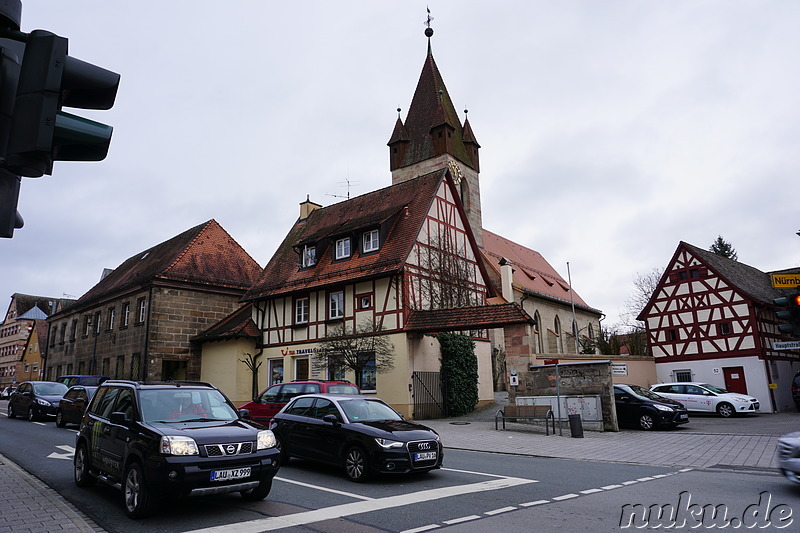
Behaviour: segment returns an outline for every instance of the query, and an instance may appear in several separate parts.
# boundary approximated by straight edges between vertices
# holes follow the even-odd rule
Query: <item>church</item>
[[[432,28],[426,28],[428,43],[424,64],[404,122],[399,114],[388,141],[391,184],[384,188],[324,207],[308,199],[300,203],[299,217],[258,278],[241,300],[246,306],[194,339],[202,345],[201,378],[213,381],[235,400],[249,400],[253,367],[259,366],[258,389],[284,381],[311,379],[346,379],[354,382],[366,393],[375,393],[408,418],[418,418],[429,403],[442,409],[441,392],[431,391],[438,387],[441,355],[435,335],[445,332],[464,333],[474,341],[478,367],[479,404],[493,401],[495,388],[504,388],[508,374],[541,363],[537,357],[595,353],[593,338],[599,331],[602,312],[589,306],[540,254],[483,228],[480,186],[480,146],[468,118],[462,124],[433,56],[431,45]],[[327,359],[328,339],[339,336],[366,339],[380,337],[392,354],[390,361],[368,347],[361,350],[359,364],[344,367]],[[232,352],[249,356],[250,367],[239,362],[236,373],[229,372]]]

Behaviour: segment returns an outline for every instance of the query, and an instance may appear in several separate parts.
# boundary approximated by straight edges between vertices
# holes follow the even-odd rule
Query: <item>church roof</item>
[[[435,156],[431,133],[432,128],[445,124],[453,128],[453,156],[473,169],[475,166],[464,144],[464,131],[444,82],[429,47],[428,53],[404,124],[398,119],[389,144],[399,140],[405,140],[401,135],[407,135],[409,144],[400,166],[404,167],[431,158]],[[469,138],[474,142],[474,134],[469,128]],[[398,131],[400,126],[406,132]]]
[[[522,291],[561,301],[568,304],[573,302],[576,306],[588,311],[598,313],[602,312],[591,307],[573,290],[571,301],[570,296],[570,286],[547,261],[539,252],[525,247],[489,231],[483,228],[483,247],[482,252],[486,265],[495,272],[495,277],[500,277],[499,260],[504,258],[511,262],[513,270],[513,286]]]
[[[261,271],[260,266],[215,220],[211,219],[151,248],[138,253],[129,258],[107,275],[98,283],[78,299],[76,306],[82,307],[91,305],[108,297],[155,282],[177,282],[244,291],[256,280]]]

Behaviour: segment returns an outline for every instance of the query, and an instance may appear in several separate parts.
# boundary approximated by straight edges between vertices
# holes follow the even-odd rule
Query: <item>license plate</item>
[[[210,476],[210,481],[225,481],[246,478],[251,475],[251,467],[245,467],[243,468],[231,469],[211,471]]]
[[[680,417],[680,419],[686,419],[688,418],[688,414],[681,414]]]
[[[437,452],[426,452],[422,453],[415,453],[414,456],[414,461],[420,461],[435,460],[437,456]]]

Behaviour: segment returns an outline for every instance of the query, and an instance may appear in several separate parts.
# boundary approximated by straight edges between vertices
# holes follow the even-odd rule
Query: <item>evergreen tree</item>
[[[731,259],[735,261],[738,259],[737,253],[730,243],[726,242],[721,235],[710,245],[709,251],[717,255]]]

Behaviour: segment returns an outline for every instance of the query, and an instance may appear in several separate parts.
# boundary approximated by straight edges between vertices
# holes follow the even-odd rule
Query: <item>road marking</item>
[[[641,478],[637,478],[639,479],[635,480],[641,482],[648,481],[655,479],[654,477],[645,477]]]
[[[472,471],[456,469],[448,468],[442,468],[441,470],[445,471],[449,471],[476,475],[488,477],[492,477],[504,479],[508,478],[508,476],[493,474],[489,473]],[[532,480],[531,478],[530,482],[540,482],[537,480]]]
[[[593,488],[595,489],[591,489],[580,491],[580,493],[586,495],[603,491],[603,489]]]
[[[55,447],[62,450],[67,453],[59,453],[53,452],[46,457],[50,458],[71,460],[74,458],[75,448],[67,445],[60,445]]]
[[[492,511],[488,511],[483,514],[491,516],[495,515],[515,510],[518,508],[511,506],[507,506],[509,507],[500,508]]]
[[[622,483],[622,485],[627,486],[627,485],[631,485],[639,482],[636,480],[629,480],[631,481],[626,481]]]
[[[385,509],[432,501],[448,497],[504,489],[533,482],[531,480],[519,478],[508,477],[500,479],[471,484],[432,489],[394,496],[350,503],[298,513],[206,528],[194,530],[186,533],[221,533],[230,531],[232,527],[239,533],[254,533],[278,530],[333,519]]]
[[[569,494],[568,494],[552,498],[555,501],[561,501],[569,499],[576,498],[580,495],[572,493],[571,493]]]
[[[357,499],[366,500],[374,500],[375,498],[368,497],[353,493],[346,492],[333,489],[326,487],[315,485],[310,484],[298,481],[280,477],[275,477],[274,479],[285,482],[319,490],[333,493],[346,496]]]
[[[609,490],[613,489],[620,488],[624,485],[617,484],[613,484],[615,485],[611,485],[600,487],[604,490]]]
[[[38,425],[42,426],[46,426],[47,424],[40,422],[34,422],[32,423]]]
[[[451,525],[469,521],[480,519],[481,517],[477,515],[471,515],[469,516],[463,517],[455,519],[448,520],[443,522],[444,524]]]
[[[522,507],[527,507],[545,504],[549,503],[549,500],[538,500],[536,501],[518,504]]]
[[[422,532],[440,528],[440,526],[436,524],[432,524],[432,525],[423,526],[418,528],[411,529],[400,532],[402,533],[420,533]]]

